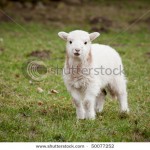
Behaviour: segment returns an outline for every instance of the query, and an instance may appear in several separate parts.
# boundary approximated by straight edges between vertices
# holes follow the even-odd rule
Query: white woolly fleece
[[[120,103],[120,108],[121,112],[129,112],[128,104],[127,99],[126,85],[126,81],[124,73],[122,72],[123,68],[122,62],[120,57],[118,53],[112,48],[106,45],[94,44],[90,43],[101,34],[95,32],[90,34],[87,32],[79,30],[76,30],[69,33],[63,32],[59,32],[58,35],[67,42],[66,47],[66,59],[64,69],[63,78],[68,91],[71,93],[74,103],[76,107],[77,119],[95,119],[96,112],[102,112],[103,108],[105,96],[104,89],[108,89],[108,90],[113,97],[117,97]]]

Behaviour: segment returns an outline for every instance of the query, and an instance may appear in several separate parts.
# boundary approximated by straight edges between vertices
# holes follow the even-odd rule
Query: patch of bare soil
[[[92,27],[90,31],[93,32],[101,32],[99,33],[103,32],[108,33],[109,31],[109,29],[108,28],[104,26],[105,27]]]
[[[100,17],[94,17],[89,20],[89,24],[90,23],[92,27],[91,28],[91,32],[95,31],[98,32],[105,32],[105,33],[109,32],[111,25],[112,27],[113,22],[107,18],[106,17],[102,17],[98,16]]]
[[[50,57],[51,52],[48,50],[36,50],[27,55],[29,57],[36,57],[42,59],[49,59]]]
[[[5,49],[1,47],[0,48],[0,52],[3,52]]]
[[[134,141],[139,141],[144,140],[142,141],[148,142],[150,140],[149,135],[149,131],[146,130],[146,129],[143,131],[139,130],[141,129],[135,128],[133,132],[133,137],[132,137]]]
[[[96,25],[94,24],[99,24],[110,27],[111,25],[112,27],[112,21],[105,17],[95,17],[91,18],[89,22],[90,22],[90,24],[94,25],[92,24]]]
[[[11,22],[10,18],[1,12],[0,13],[0,22]]]
[[[12,2],[12,1],[7,4],[3,10],[7,15],[8,15],[14,20],[19,23],[19,22],[27,24],[31,22],[37,22],[39,23],[55,25],[55,27],[63,28],[64,27],[68,25],[73,25],[77,27],[75,28],[81,28],[86,26],[90,26],[90,30],[93,31],[104,32],[106,33],[110,31],[116,31],[121,30],[136,20],[135,16],[139,16],[144,13],[142,12],[145,10],[144,6],[147,5],[142,3],[138,5],[141,6],[140,9],[137,7],[134,12],[132,16],[130,11],[127,10],[122,3],[118,2],[114,3],[115,2],[98,2],[83,0],[62,0],[40,1],[36,1],[32,0],[34,1],[24,1],[20,2],[18,1]],[[5,22],[12,21],[9,17],[0,12],[0,22]],[[150,18],[143,20],[144,21],[147,28],[147,24],[150,24]],[[140,24],[137,23],[138,28],[140,28]],[[133,6],[135,3],[137,2],[133,2]]]
[[[148,52],[146,53],[145,54],[149,59],[150,57],[150,52]]]
[[[150,25],[150,17],[144,20],[147,24],[149,24]]]

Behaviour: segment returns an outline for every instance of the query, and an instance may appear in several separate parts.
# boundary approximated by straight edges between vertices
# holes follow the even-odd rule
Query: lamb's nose
[[[81,50],[79,49],[75,49],[76,52],[79,52]]]

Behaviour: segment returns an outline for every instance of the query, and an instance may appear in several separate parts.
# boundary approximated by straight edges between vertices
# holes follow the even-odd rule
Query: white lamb
[[[59,37],[67,41],[66,48],[66,58],[63,75],[64,81],[68,91],[72,94],[73,102],[75,104],[77,117],[79,119],[95,119],[96,112],[102,112],[106,93],[104,89],[108,89],[111,95],[117,97],[120,103],[120,108],[121,112],[129,112],[128,104],[127,99],[126,82],[125,75],[122,73],[123,67],[121,59],[118,53],[114,49],[110,47],[105,45],[95,44],[91,44],[91,40],[92,41],[97,38],[100,34],[96,32],[90,34],[87,32],[80,30],[76,30],[69,33],[63,32],[58,33]]]

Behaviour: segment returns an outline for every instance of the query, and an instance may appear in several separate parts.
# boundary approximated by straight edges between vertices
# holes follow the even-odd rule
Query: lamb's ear
[[[59,37],[66,41],[68,36],[68,33],[64,32],[59,32],[58,35]]]
[[[89,34],[90,38],[91,42],[92,41],[97,38],[100,34],[101,33],[95,32]]]

